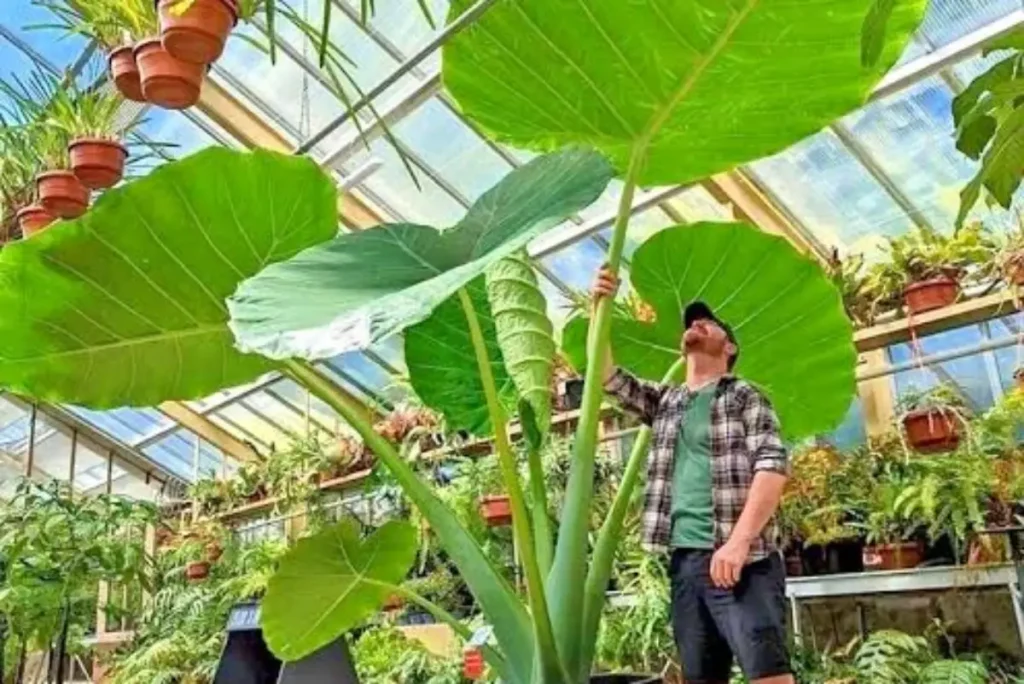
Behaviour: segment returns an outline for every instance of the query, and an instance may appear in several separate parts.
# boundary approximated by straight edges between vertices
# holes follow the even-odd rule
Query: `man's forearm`
[[[748,496],[747,501],[730,537],[730,541],[741,541],[746,544],[750,544],[761,535],[764,528],[771,519],[779,505],[788,476],[775,472],[763,471],[755,474]]]

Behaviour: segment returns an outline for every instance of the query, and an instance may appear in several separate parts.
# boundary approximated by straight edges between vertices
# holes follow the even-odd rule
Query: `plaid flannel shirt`
[[[711,411],[711,422],[713,525],[716,549],[727,541],[744,508],[755,473],[765,471],[788,474],[787,453],[781,439],[777,417],[767,398],[753,386],[728,374],[719,380]],[[677,438],[692,394],[685,385],[679,387],[643,382],[621,369],[617,369],[604,389],[652,429],[652,443],[647,472],[647,481],[642,524],[642,539],[644,547],[655,552],[668,551],[670,537],[673,473]],[[774,521],[766,525],[760,537],[752,542],[748,562],[760,560],[777,550],[778,533]]]

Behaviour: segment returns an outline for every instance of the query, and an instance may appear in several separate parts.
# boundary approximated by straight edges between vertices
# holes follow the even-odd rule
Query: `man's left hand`
[[[710,577],[714,586],[721,589],[732,589],[739,581],[750,550],[750,544],[737,539],[730,539],[712,555],[710,567]]]

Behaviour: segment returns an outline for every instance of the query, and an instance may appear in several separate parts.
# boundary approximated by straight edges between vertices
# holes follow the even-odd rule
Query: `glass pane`
[[[935,47],[943,46],[1008,14],[1023,8],[1019,0],[931,0],[928,11],[919,32],[921,39]]]
[[[105,411],[97,411],[75,406],[67,406],[68,409],[95,427],[118,440],[127,444],[132,444],[173,424],[172,420],[158,411],[151,409],[139,409],[123,408]]]
[[[942,382],[953,382],[960,388],[974,411],[979,412],[991,406],[994,400],[989,374],[982,353],[969,356],[922,368],[914,368],[896,373],[894,377],[897,397],[911,388],[926,390]],[[911,343],[903,343],[889,347],[890,362],[894,364],[904,363],[923,356],[967,347],[981,343],[983,338],[980,329],[976,324],[925,337],[919,340],[919,353],[915,354]]]
[[[88,41],[80,35],[64,35],[60,32],[50,29],[29,29],[28,27],[51,24],[55,23],[54,16],[36,0],[4,0],[4,10],[2,20],[5,26],[12,31],[23,41],[58,69],[62,69],[74,63],[86,48]],[[9,66],[4,49],[0,47],[0,65]],[[1,46],[5,42],[0,39]]]
[[[36,419],[36,427],[33,451],[33,467],[52,478],[67,481],[69,476],[72,440],[70,432],[39,413]]]
[[[840,247],[854,253],[870,253],[881,243],[881,236],[901,234],[912,226],[910,219],[830,130],[804,140],[781,154],[754,163],[750,168],[757,180],[763,184],[826,245]]]
[[[866,434],[862,403],[859,397],[855,397],[841,425],[828,435],[827,441],[841,449],[848,449],[864,443],[866,439]]]

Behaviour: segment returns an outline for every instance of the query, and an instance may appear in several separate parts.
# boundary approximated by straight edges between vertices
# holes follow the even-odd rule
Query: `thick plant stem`
[[[548,510],[548,501],[540,447],[526,439],[531,489],[532,507],[531,513],[537,559],[541,574],[546,579],[551,568],[554,553],[552,528]]]
[[[585,587],[583,618],[581,628],[581,654],[578,679],[585,679],[585,675],[589,674],[601,618],[606,601],[606,593],[623,527],[634,493],[647,458],[652,432],[650,427],[644,427],[637,434],[617,493],[610,511],[598,534]],[[668,384],[675,384],[681,381],[685,367],[685,359],[681,358],[668,371],[662,382]]]
[[[527,582],[527,587],[537,644],[537,655],[540,660],[544,682],[555,682],[564,681],[552,630],[544,586],[544,580],[537,561],[536,550],[530,528],[530,521],[516,463],[508,437],[508,421],[506,413],[499,400],[490,359],[478,317],[468,292],[464,288],[459,290],[458,295],[466,318],[490,417],[499,466],[510,501],[513,517],[513,532],[519,551]]]
[[[574,445],[572,467],[568,483],[554,562],[548,584],[555,633],[566,668],[573,674],[579,671],[581,638],[579,621],[583,610],[583,581],[587,567],[588,531],[593,495],[594,467],[603,390],[604,369],[600,361],[609,342],[613,303],[610,298],[604,298],[598,303],[588,336],[587,358],[591,360],[586,369],[583,399]],[[618,273],[636,186],[644,161],[643,153],[634,154],[627,172],[612,237],[607,266],[614,274]]]
[[[524,684],[530,680],[535,648],[529,615],[513,588],[493,566],[470,534],[464,529],[450,509],[439,500],[389,442],[375,432],[363,407],[342,392],[333,381],[307,362],[289,359],[282,364],[286,374],[337,411],[357,432],[394,476],[404,491],[430,524],[494,627],[496,638],[508,662],[513,684]]]

